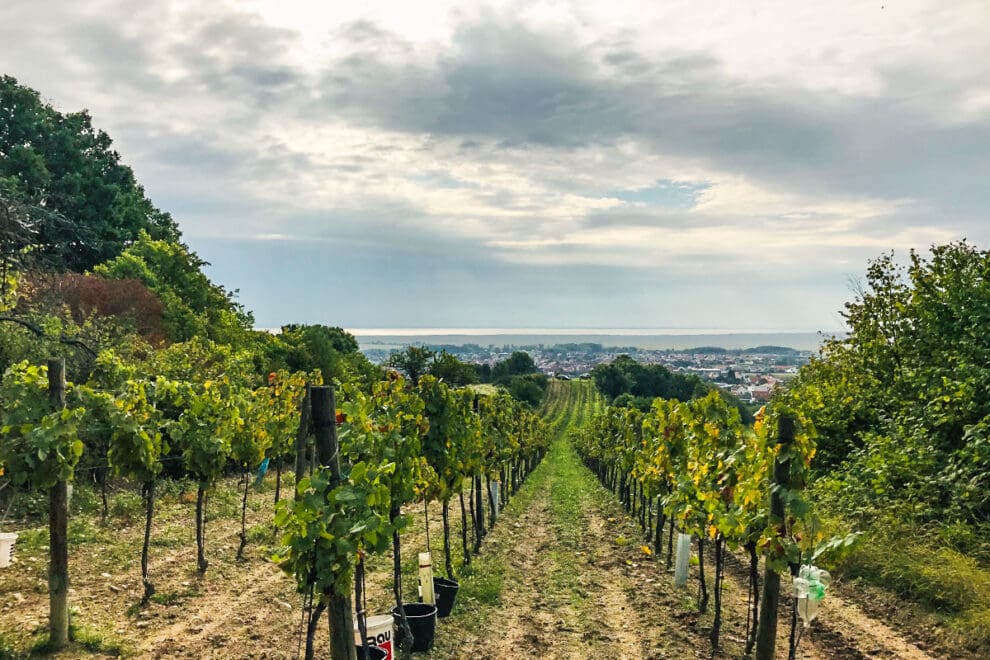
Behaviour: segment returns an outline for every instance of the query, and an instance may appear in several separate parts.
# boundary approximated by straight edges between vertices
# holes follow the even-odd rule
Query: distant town
[[[514,351],[524,350],[530,354],[541,371],[549,376],[565,379],[589,377],[591,370],[598,364],[610,362],[620,355],[627,355],[644,364],[660,364],[675,372],[695,374],[734,394],[745,402],[757,404],[765,402],[776,385],[795,376],[799,367],[808,361],[813,352],[778,346],[762,346],[745,349],[727,349],[716,347],[700,347],[688,349],[646,349],[634,347],[606,347],[597,343],[573,343],[569,344],[539,344],[529,345],[427,344],[429,348],[436,351],[444,350],[469,363],[491,365],[508,357]],[[371,345],[361,349],[371,361],[378,363],[386,359],[394,348]]]

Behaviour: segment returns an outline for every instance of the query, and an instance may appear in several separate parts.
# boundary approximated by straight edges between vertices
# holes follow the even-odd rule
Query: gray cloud
[[[240,288],[268,325],[289,312],[281,293],[288,277],[359,278],[368,292],[348,300],[354,325],[402,323],[433,290],[446,298],[425,325],[492,323],[476,296],[523,309],[502,312],[503,325],[583,324],[573,307],[597,306],[599,318],[584,325],[640,324],[606,319],[649,306],[643,324],[664,325],[664,309],[696,314],[694,324],[714,323],[718,316],[698,302],[706,295],[754,326],[776,317],[782,326],[816,325],[816,304],[830,314],[847,295],[844,278],[893,240],[920,247],[933,236],[967,234],[977,241],[990,239],[986,213],[990,167],[990,113],[965,109],[990,80],[990,57],[936,61],[903,49],[885,52],[872,88],[838,89],[789,76],[742,76],[714,51],[680,45],[648,51],[628,31],[600,29],[594,40],[493,10],[456,22],[448,41],[412,41],[367,18],[327,27],[327,46],[309,62],[299,56],[303,36],[224,3],[176,10],[171,3],[110,0],[97,4],[40,0],[0,4],[1,66],[68,111],[88,106],[159,205],[175,214],[193,245],[200,245],[223,283]],[[694,186],[744,186],[715,205],[628,203],[637,192],[679,172]],[[740,282],[758,283],[765,295],[758,313],[739,303]],[[276,263],[263,281],[247,267],[268,256]],[[400,297],[395,317],[385,320],[380,298]],[[813,292],[803,312],[794,311],[798,284]],[[764,251],[731,244],[737,239],[772,244]],[[838,34],[832,60],[844,62]]]
[[[622,47],[601,46],[602,53],[581,49],[563,35],[537,33],[517,21],[490,18],[484,22],[461,25],[450,49],[431,55],[394,60],[378,54],[373,42],[357,42],[358,52],[329,64],[322,81],[322,112],[338,113],[354,123],[457,138],[469,146],[483,141],[504,147],[534,144],[566,149],[633,139],[660,153],[699,159],[723,171],[740,171],[774,184],[818,194],[873,195],[888,198],[933,196],[960,211],[976,212],[985,200],[985,182],[990,172],[990,117],[953,125],[951,101],[966,89],[966,81],[946,81],[922,62],[882,71],[884,94],[879,97],[841,95],[833,91],[815,91],[788,81],[761,87],[731,78],[716,60],[702,53],[669,53],[652,60]],[[932,88],[941,92],[927,104]],[[401,43],[394,34],[385,41]]]

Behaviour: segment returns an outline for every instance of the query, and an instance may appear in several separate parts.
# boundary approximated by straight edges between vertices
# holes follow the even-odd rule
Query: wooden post
[[[306,454],[307,440],[309,436],[311,419],[311,406],[310,402],[311,398],[311,385],[307,382],[305,390],[304,396],[300,404],[300,424],[297,433],[295,448],[295,482],[297,486],[299,482],[302,478],[306,468]],[[299,500],[301,497],[298,492],[298,488],[296,488],[295,500]]]
[[[310,390],[312,417],[314,428],[318,461],[320,465],[330,471],[330,488],[335,487],[341,478],[340,465],[336,432],[335,401],[333,388],[329,386],[314,386]],[[334,660],[356,660],[356,651],[353,635],[353,622],[350,595],[340,595],[330,590],[325,592],[330,630],[330,657]]]
[[[777,622],[780,592],[780,574],[767,566],[765,573],[756,642],[756,660],[773,660],[775,653]],[[778,458],[774,466],[773,480],[771,493],[771,524],[783,525],[786,513],[785,505],[778,488],[773,488],[773,486],[788,487],[789,483],[790,460]],[[783,452],[794,442],[795,424],[793,419],[783,415],[778,421],[778,444],[782,446],[779,451]]]
[[[478,539],[476,542],[475,552],[477,553],[480,548],[480,544],[485,535],[486,530],[485,523],[485,517],[483,503],[483,496],[482,492],[483,486],[483,474],[479,474],[476,478],[475,483],[475,503],[477,516],[476,521],[478,533]]]
[[[50,649],[56,651],[65,647],[69,640],[69,620],[68,597],[69,581],[68,566],[67,523],[68,514],[67,485],[66,481],[58,481],[49,491],[50,560],[48,577],[50,597]],[[66,404],[65,395],[65,358],[50,358],[48,362],[49,397],[54,411],[64,410]]]

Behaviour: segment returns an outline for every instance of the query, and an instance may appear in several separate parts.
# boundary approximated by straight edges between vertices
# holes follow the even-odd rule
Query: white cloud
[[[88,107],[157,203],[174,213],[190,239],[249,237],[257,241],[366,242],[385,252],[416,250],[440,263],[453,248],[509,268],[520,264],[637,270],[734,273],[739,279],[766,267],[784,267],[822,278],[860,269],[866,258],[888,248],[920,248],[967,235],[978,242],[990,240],[986,214],[990,168],[990,50],[984,29],[990,22],[987,2],[808,3],[778,2],[498,2],[466,8],[458,2],[317,3],[298,1],[95,3],[40,0],[0,6],[0,42],[7,43],[5,69],[66,110]],[[692,191],[694,205],[622,200],[622,192],[650,190],[660,182]]]

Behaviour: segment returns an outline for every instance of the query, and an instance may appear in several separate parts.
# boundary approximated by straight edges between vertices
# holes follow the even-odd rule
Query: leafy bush
[[[990,253],[963,242],[933,247],[929,258],[912,251],[908,267],[899,266],[890,253],[870,263],[863,288],[843,313],[850,330],[846,338],[827,340],[819,356],[801,369],[789,391],[819,431],[818,468],[835,470],[846,487],[840,506],[870,516],[893,508],[912,517],[918,524],[936,520],[962,520],[973,523],[990,519],[990,364],[987,360],[990,344],[986,330],[990,323]]]

